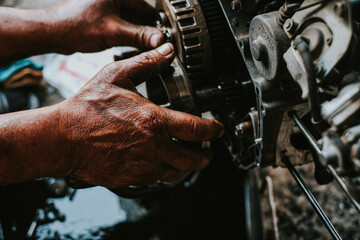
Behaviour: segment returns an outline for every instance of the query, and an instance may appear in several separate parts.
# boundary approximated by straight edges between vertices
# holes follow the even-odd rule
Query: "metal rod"
[[[289,112],[289,116],[292,118],[296,125],[300,130],[303,134],[313,149],[318,154],[316,155],[321,156],[321,151],[318,145],[317,146],[317,142],[310,132],[306,127],[301,121],[295,112]]]
[[[345,193],[348,197],[355,208],[360,214],[360,206],[358,202],[353,198],[346,185],[344,181],[336,172],[334,168],[330,165],[329,164],[328,168],[330,172],[334,177],[337,182],[341,188]]]
[[[307,75],[307,79],[309,94],[308,98],[310,110],[312,116],[312,120],[314,124],[319,124],[322,120],[320,112],[320,106],[318,92],[317,87],[316,76],[312,57],[309,49],[309,45],[306,39],[302,37],[297,37],[294,41],[294,46],[298,51],[303,61],[306,71]]]
[[[295,112],[289,112],[289,115],[293,120],[305,137],[313,149],[317,153],[320,158],[322,155],[320,148],[318,146],[316,141],[304,124],[301,121]],[[332,175],[333,175],[336,181],[344,192],[348,197],[351,202],[358,212],[360,213],[360,206],[358,202],[352,197],[345,184],[343,180],[341,179],[332,166],[328,165],[327,167]]]
[[[338,240],[342,239],[339,235],[334,227],[320,206],[317,201],[314,197],[311,192],[305,184],[295,168],[294,167],[287,156],[284,156],[282,159],[283,163],[285,164],[289,171],[308,199],[313,208],[320,218],[320,219],[323,223],[333,238],[334,239]]]

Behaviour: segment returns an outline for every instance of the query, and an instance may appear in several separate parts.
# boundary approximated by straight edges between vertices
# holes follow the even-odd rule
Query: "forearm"
[[[0,184],[7,184],[25,181],[39,178],[47,176],[60,176],[64,175],[64,162],[58,147],[61,146],[61,141],[58,128],[59,123],[57,110],[56,106],[39,109],[10,114],[0,115]]]
[[[65,52],[67,47],[63,46],[64,38],[60,34],[58,23],[55,16],[51,16],[52,14],[51,9],[44,9],[30,10],[1,7],[0,8],[0,66],[9,62],[31,56],[51,52]]]

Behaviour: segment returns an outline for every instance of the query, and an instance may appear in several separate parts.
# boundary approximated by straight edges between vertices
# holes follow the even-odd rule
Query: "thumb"
[[[163,71],[170,65],[174,58],[175,57],[173,44],[167,43],[149,52],[146,52],[134,57],[123,61],[117,62],[121,71],[119,74],[131,80],[135,86],[140,84],[150,78],[152,75],[159,74]],[[114,80],[117,85],[121,84],[121,77],[115,77]],[[120,81],[118,83],[115,81]]]
[[[158,47],[164,40],[164,36],[162,32],[158,29],[154,27],[133,24],[124,20],[120,20],[118,34],[122,34],[117,39],[121,41],[121,45],[127,45],[135,47],[142,49],[152,49]]]

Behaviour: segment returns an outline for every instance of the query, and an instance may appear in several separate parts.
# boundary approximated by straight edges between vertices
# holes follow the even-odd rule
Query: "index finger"
[[[197,142],[214,140],[223,136],[224,132],[224,128],[222,124],[216,120],[202,118],[185,113],[167,109],[164,109],[165,113],[167,116],[167,130],[170,136],[179,140],[188,141],[195,141]]]

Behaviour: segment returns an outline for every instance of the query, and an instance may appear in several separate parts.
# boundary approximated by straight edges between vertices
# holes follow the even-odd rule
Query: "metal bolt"
[[[298,24],[299,23],[297,23],[292,19],[287,19],[284,25],[284,30],[289,33],[292,34],[297,30]]]
[[[337,2],[334,6],[334,12],[340,17],[345,17],[347,12],[347,8],[345,4],[346,3],[341,2]]]

